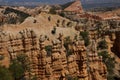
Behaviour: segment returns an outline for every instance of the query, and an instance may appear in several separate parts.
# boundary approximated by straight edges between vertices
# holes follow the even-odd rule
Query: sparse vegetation
[[[74,38],[74,40],[77,40],[78,36],[79,35],[75,35]]]
[[[73,80],[80,80],[78,79],[80,78],[77,77],[73,78]]]
[[[14,78],[14,80],[19,80],[23,78],[25,71],[21,63],[20,63],[15,59],[11,61],[13,62],[10,64],[9,70],[11,71],[12,75]]]
[[[56,23],[56,26],[59,27],[59,23]]]
[[[64,43],[64,47],[65,47],[67,52],[67,56],[72,55],[72,51],[69,47],[71,44],[72,46],[72,39],[71,41],[70,36],[66,37],[65,38]]]
[[[105,40],[103,40],[99,42],[97,48],[100,49],[107,49],[108,48],[107,43]]]
[[[48,56],[50,56],[52,52],[52,46],[50,45],[46,46],[45,45],[45,49],[46,51]]]
[[[4,13],[5,14],[14,13],[18,16],[17,17],[16,19],[12,18],[8,21],[8,23],[12,23],[10,24],[15,23],[17,22],[15,21],[19,21],[21,24],[29,15],[30,17],[30,15],[18,10],[13,9],[8,7],[8,9],[7,7]]]
[[[48,19],[48,21],[51,21],[51,16],[49,16]]]
[[[17,61],[22,64],[22,66],[24,69],[24,71],[29,71],[30,69],[30,62],[28,56],[26,54],[20,53],[22,54],[18,54],[17,57]]]
[[[60,21],[58,18],[56,25],[58,27],[59,27]]]
[[[11,73],[14,79],[12,80],[20,80],[24,78],[25,76],[25,72],[30,72],[30,62],[27,56],[28,55],[23,54],[19,54],[18,56],[17,54],[17,58],[12,60],[10,66],[9,65],[9,70]]]
[[[82,36],[82,37],[85,42],[85,46],[88,46],[90,44],[89,37],[88,35],[90,34],[86,31],[82,32],[80,32],[80,36]]]
[[[75,2],[71,7],[64,9],[65,7],[61,10],[61,5],[40,5],[40,7],[30,8],[24,7],[11,7],[7,6],[7,7],[0,8],[0,13],[3,15],[0,15],[0,26],[1,24],[0,33],[0,50],[1,52],[0,57],[0,80],[27,80],[50,79],[57,80],[59,75],[61,80],[65,78],[68,80],[78,80],[87,77],[92,80],[102,80],[107,77],[107,80],[116,80],[119,75],[120,69],[118,66],[120,66],[120,64],[115,62],[119,60],[118,56],[120,51],[119,48],[119,32],[120,24],[119,20],[115,19],[120,15],[116,16],[116,12],[112,15],[107,15],[101,12],[97,12],[93,14],[90,12],[83,11],[82,7],[79,1],[78,2],[72,1]],[[80,9],[79,10],[75,7],[73,7],[77,5]],[[103,19],[104,15],[107,20]],[[109,52],[107,52],[107,48],[109,48]],[[66,4],[66,7],[71,4]],[[109,19],[109,16],[114,19]],[[112,55],[110,52],[113,50]],[[1,65],[5,65],[6,67],[1,66]],[[108,41],[111,44],[107,44]],[[52,51],[53,47],[55,49]],[[101,62],[102,58],[104,59]],[[117,29],[118,31],[114,31]],[[61,72],[61,74],[57,73]],[[47,54],[43,53],[46,52]],[[104,66],[103,62],[105,63]],[[107,13],[113,13],[112,12]],[[43,49],[44,46],[44,51]]]
[[[10,71],[9,72],[9,68],[8,70],[7,68],[0,65],[0,80],[13,80],[13,78]]]
[[[27,63],[29,62],[29,60],[26,55],[22,54],[21,54],[16,57],[18,58],[13,59],[10,64],[9,68],[7,68],[3,66],[0,65],[0,80],[20,80],[24,78],[26,70],[27,71],[29,71],[28,65],[29,66]]]
[[[69,76],[71,75],[66,75],[67,80],[79,80],[79,79],[76,75],[76,77]]]
[[[108,23],[109,24],[111,29],[115,29],[117,26],[117,25],[116,21],[112,20],[109,20]]]
[[[72,76],[68,75],[65,76],[67,80],[72,80]]]
[[[65,14],[63,12],[59,14],[60,16],[65,17]]]
[[[55,26],[51,32],[53,35],[56,34],[56,28]]]
[[[4,56],[2,55],[0,55],[0,60],[3,60],[4,58]]]
[[[37,77],[36,76],[32,76],[34,77],[30,80],[37,80]]]
[[[75,28],[75,30],[80,31],[81,27],[81,26],[76,25]]]
[[[65,22],[67,21],[63,20],[62,22],[62,26],[65,27]]]
[[[57,23],[60,23],[60,20],[58,18]]]
[[[56,14],[55,8],[54,7],[50,9],[49,13],[52,14]]]
[[[72,27],[73,26],[72,22],[68,22],[67,25],[68,27]]]
[[[114,74],[115,62],[115,58],[110,56],[107,51],[103,51],[103,52],[98,53],[98,55],[103,57],[103,61],[106,65],[107,67],[108,75],[107,76],[108,80],[114,80]]]
[[[38,20],[34,19],[33,23],[37,23],[37,21]]]

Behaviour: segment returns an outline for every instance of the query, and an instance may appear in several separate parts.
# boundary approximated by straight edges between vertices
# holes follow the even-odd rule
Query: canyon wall
[[[11,60],[16,58],[16,56],[22,53],[26,54],[29,58],[30,63],[31,61],[30,67],[32,76],[36,76],[38,80],[66,80],[71,77],[72,78],[76,78],[76,77],[80,80],[106,80],[106,78],[107,70],[105,65],[102,61],[102,57],[97,55],[96,51],[94,49],[89,52],[88,53],[87,49],[84,44],[84,41],[79,39],[72,41],[72,47],[73,53],[70,55],[68,57],[65,49],[63,45],[64,43],[64,39],[63,35],[60,35],[56,40],[50,41],[52,44],[52,53],[48,56],[46,51],[45,48],[45,43],[46,39],[45,36],[40,35],[40,37],[38,38],[33,30],[29,30],[27,29],[20,32],[16,35],[14,35],[3,32],[0,33],[0,56],[4,56],[3,60],[0,61],[1,64],[6,66],[9,67],[9,64]],[[93,42],[91,45],[91,46],[95,46],[94,41]],[[28,74],[25,75],[28,76]],[[92,47],[94,48],[96,47]],[[7,60],[7,64],[6,62]]]

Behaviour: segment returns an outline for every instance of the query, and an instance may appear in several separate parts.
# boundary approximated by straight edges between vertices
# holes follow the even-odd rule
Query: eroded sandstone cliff
[[[78,79],[91,80],[106,80],[106,75],[107,73],[105,64],[102,62],[102,58],[101,56],[100,58],[94,50],[88,53],[84,44],[84,41],[79,39],[74,41],[73,42],[72,47],[73,45],[72,51],[73,49],[73,53],[70,55],[68,57],[65,49],[63,45],[64,44],[63,42],[64,38],[61,34],[60,37],[57,39],[52,41],[52,51],[51,55],[48,56],[46,51],[45,48],[45,42],[46,38],[44,36],[36,37],[35,31],[26,29],[20,32],[16,35],[9,34],[5,33],[1,33],[1,40],[0,44],[1,46],[0,51],[1,51],[0,55],[5,57],[4,58],[1,62],[3,66],[6,60],[9,64],[12,59],[16,58],[17,55],[22,53],[26,54],[29,58],[30,63],[31,61],[30,67],[32,76],[36,76],[37,78],[37,80],[57,80],[61,79],[64,80],[68,79],[68,76],[73,77],[73,78],[78,77]],[[95,44],[93,43],[92,45],[94,46]],[[26,76],[30,76],[27,74],[26,74]],[[28,77],[26,78],[30,79]],[[88,56],[89,54],[89,58]],[[7,65],[8,67],[8,64]]]

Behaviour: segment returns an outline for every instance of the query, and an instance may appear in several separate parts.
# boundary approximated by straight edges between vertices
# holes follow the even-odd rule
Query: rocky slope
[[[119,43],[120,21],[113,18],[107,19],[100,18],[99,16],[85,12],[79,13],[79,11],[63,11],[67,16],[62,17],[57,14],[51,14],[46,11],[41,11],[41,12],[31,16],[25,18],[23,22],[18,24],[5,24],[1,26],[0,31],[0,65],[5,65],[3,66],[9,67],[9,64],[11,64],[13,60],[17,58],[19,54],[23,54],[27,55],[28,59],[28,60],[32,64],[29,64],[30,69],[29,71],[24,73],[24,77],[29,80],[32,80],[33,77],[35,77],[39,80],[67,80],[71,79],[86,80],[107,80],[119,78],[120,72],[119,74],[120,69],[119,64],[120,66],[119,57],[120,57],[119,52],[120,52],[119,47],[120,49]],[[17,8],[17,13],[15,8],[11,10],[15,10],[16,14],[20,12],[25,13],[24,8]],[[9,9],[6,13],[7,14],[9,13]],[[32,8],[31,12],[34,12]],[[29,12],[29,8],[28,11],[25,12]]]

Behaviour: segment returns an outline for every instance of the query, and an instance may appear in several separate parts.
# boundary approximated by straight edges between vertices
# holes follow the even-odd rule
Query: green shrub
[[[107,68],[108,75],[107,76],[108,80],[113,80],[114,74],[115,62],[115,58],[113,58],[109,55],[107,51],[103,51],[103,52],[98,53],[98,55],[103,57],[103,62],[106,64]]]
[[[104,39],[103,41],[101,41],[99,42],[97,47],[101,49],[107,49],[108,48],[107,43]]]
[[[67,25],[68,27],[72,27],[72,25],[73,27],[72,22],[68,22]]]
[[[24,70],[25,71],[29,71],[30,69],[30,65],[29,67],[30,63],[28,56],[26,54],[20,53],[22,54],[17,55],[17,61],[22,64],[22,66]]]
[[[38,80],[36,76],[32,76],[34,77],[30,80]]]
[[[65,14],[63,13],[58,14],[63,17],[65,17]]]
[[[62,22],[62,26],[65,27],[65,24],[66,20],[63,20]]]
[[[6,68],[2,66],[0,66],[0,80],[13,80],[12,74],[10,73],[9,69]]]
[[[77,77],[73,78],[73,80],[80,80],[78,79],[80,78]]]
[[[73,79],[71,75],[67,75],[65,76],[67,80],[72,80]]]
[[[55,26],[51,32],[53,35],[56,34],[56,28]]]
[[[3,60],[4,58],[4,56],[2,55],[0,55],[0,60]]]
[[[79,35],[75,35],[74,38],[74,40],[77,40],[78,36]]]
[[[51,14],[56,14],[55,8],[51,8],[49,12]]]
[[[64,42],[64,46],[67,50],[68,49],[68,45],[72,43],[71,42],[70,36],[66,36],[68,37],[65,37]]]
[[[73,52],[70,48],[69,50],[69,45],[72,45],[72,39],[71,41],[70,36],[66,36],[68,37],[65,37],[64,42],[64,46],[66,50],[67,54],[67,56],[72,55]]]
[[[84,32],[80,32],[80,36],[82,36],[82,37],[85,42],[85,46],[88,46],[90,43],[89,38],[88,34],[89,36],[89,33],[85,31]]]
[[[46,46],[45,45],[45,49],[46,51],[48,56],[50,56],[52,52],[52,46],[50,45]]]
[[[48,21],[51,21],[51,16],[49,16],[48,19]]]
[[[60,20],[58,18],[57,23],[60,23]]]
[[[16,60],[13,60],[11,64],[10,65],[9,70],[11,71],[12,75],[13,76],[15,80],[20,80],[24,75],[25,71],[23,67],[21,66],[23,65]]]

